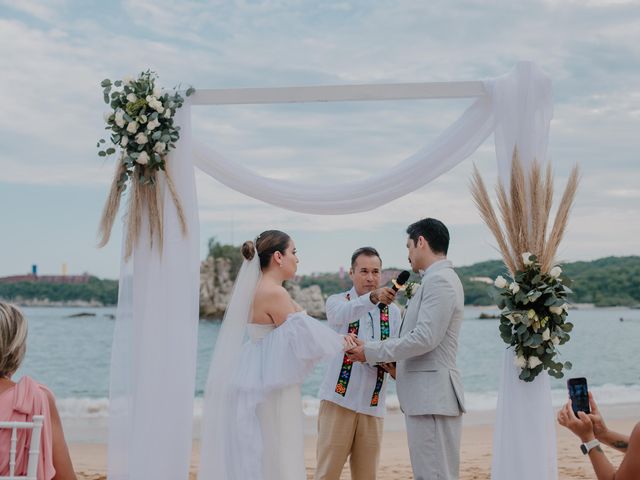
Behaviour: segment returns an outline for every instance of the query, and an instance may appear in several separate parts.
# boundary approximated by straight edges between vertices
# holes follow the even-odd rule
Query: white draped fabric
[[[110,390],[108,476],[109,480],[138,480],[142,479],[167,480],[187,479],[191,450],[197,342],[199,275],[199,235],[198,214],[190,136],[190,106],[186,101],[175,117],[182,127],[181,139],[167,161],[167,165],[183,204],[189,233],[187,239],[182,235],[175,208],[161,176],[159,185],[163,190],[164,230],[164,247],[161,256],[157,248],[149,248],[148,226],[143,225],[140,238],[129,261],[122,260],[118,305],[112,352]]]
[[[535,159],[546,161],[549,125],[553,113],[550,81],[533,63],[520,63],[510,74],[484,82],[488,95],[477,100],[431,144],[388,170],[356,182],[305,185],[263,177],[199,143],[192,142],[189,125],[189,104],[179,111],[177,120],[182,126],[181,140],[167,162],[175,181],[189,224],[189,238],[182,238],[168,191],[164,195],[165,248],[161,257],[144,236],[136,246],[133,259],[122,264],[118,310],[111,369],[109,460],[109,478],[113,480],[136,480],[142,478],[169,480],[187,479],[190,454],[198,311],[198,288],[199,243],[197,209],[192,163],[227,186],[255,198],[286,209],[315,214],[345,214],[370,210],[424,186],[469,157],[493,131],[500,178],[508,183],[512,148],[517,145],[523,163],[528,164]],[[556,478],[556,454],[549,381],[544,373],[531,383],[520,382],[507,354],[500,389],[495,433],[492,478],[499,480],[543,480]],[[527,446],[536,445],[535,454],[521,442],[525,438]],[[549,446],[544,456],[539,453],[541,445]]]

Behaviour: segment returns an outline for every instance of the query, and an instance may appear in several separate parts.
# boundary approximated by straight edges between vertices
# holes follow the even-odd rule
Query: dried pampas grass
[[[145,167],[136,164],[130,187],[125,224],[126,233],[125,238],[125,259],[129,259],[140,236],[145,220],[148,224],[149,234],[149,249],[156,247],[162,254],[164,238],[163,220],[164,216],[162,197],[162,192],[158,185],[157,171],[145,172]],[[125,190],[126,186],[125,182],[127,177],[124,164],[119,162],[103,211],[99,227],[99,247],[103,247],[108,243],[115,218],[120,205],[121,197]],[[174,204],[183,235],[187,236],[187,225],[183,208],[174,183],[169,174],[165,171],[165,183]],[[147,175],[144,184],[140,179]],[[146,210],[147,216],[143,215]]]
[[[547,231],[550,218],[554,187],[551,167],[548,165],[543,176],[542,170],[538,162],[534,161],[529,171],[525,172],[518,156],[517,150],[513,151],[509,193],[500,182],[496,188],[496,192],[500,222],[478,169],[474,166],[470,188],[476,205],[482,218],[496,240],[506,266],[511,273],[524,269],[522,254],[528,251],[536,256],[543,272],[548,272],[553,265],[558,248],[567,226],[570,211],[574,201],[579,182],[579,170],[577,165],[573,168],[566,186],[548,238]]]

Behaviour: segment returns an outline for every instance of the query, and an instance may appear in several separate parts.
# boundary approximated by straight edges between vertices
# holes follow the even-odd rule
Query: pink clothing
[[[51,480],[55,475],[55,470],[52,461],[52,435],[49,405],[47,395],[48,389],[44,386],[37,383],[29,377],[24,376],[14,387],[0,393],[0,421],[31,421],[33,415],[43,415],[44,418],[37,475],[38,480]],[[16,474],[21,475],[26,474],[31,431],[19,429],[17,435]],[[5,476],[9,474],[9,457],[11,433],[11,429],[0,429],[0,476]]]

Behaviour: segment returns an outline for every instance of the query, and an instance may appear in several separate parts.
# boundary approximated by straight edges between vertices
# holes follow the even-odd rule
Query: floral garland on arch
[[[121,196],[130,184],[126,234],[125,259],[129,258],[139,237],[142,226],[143,212],[148,211],[151,247],[156,242],[161,253],[163,244],[163,217],[161,197],[157,182],[162,171],[177,212],[183,235],[187,234],[187,226],[182,206],[174,184],[166,168],[167,154],[174,149],[180,137],[180,127],[174,124],[175,113],[184,104],[184,97],[175,89],[171,92],[164,91],[155,83],[159,76],[154,72],[148,69],[136,78],[130,77],[112,82],[109,78],[102,81],[104,100],[112,109],[104,114],[105,130],[110,131],[109,144],[103,137],[97,143],[99,157],[114,155],[119,148],[120,154],[109,194],[102,213],[99,231],[101,247],[107,244],[120,203]],[[195,90],[190,86],[185,93],[188,98]]]
[[[551,168],[549,164],[544,175],[538,163],[534,161],[529,171],[525,172],[518,158],[518,153],[514,150],[509,192],[499,183],[496,189],[500,219],[494,208],[479,171],[475,167],[471,183],[471,192],[481,216],[496,240],[511,281],[499,275],[494,282],[496,289],[494,297],[501,312],[499,329],[502,340],[515,350],[514,364],[520,369],[519,379],[529,382],[544,370],[556,378],[563,378],[563,369],[571,369],[571,362],[556,362],[556,357],[559,353],[557,347],[569,341],[573,325],[567,321],[568,311],[567,295],[571,293],[569,279],[562,275],[562,270],[554,259],[567,225],[569,215],[579,183],[579,168],[575,166],[570,175],[551,228],[548,233],[554,186]]]

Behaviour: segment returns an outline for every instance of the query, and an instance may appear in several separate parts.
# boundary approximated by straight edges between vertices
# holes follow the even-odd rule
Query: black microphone
[[[410,272],[405,270],[401,272],[393,283],[392,289],[396,292],[406,283],[410,276]],[[386,305],[384,303],[380,303],[379,302],[378,307],[381,311],[384,309]]]

